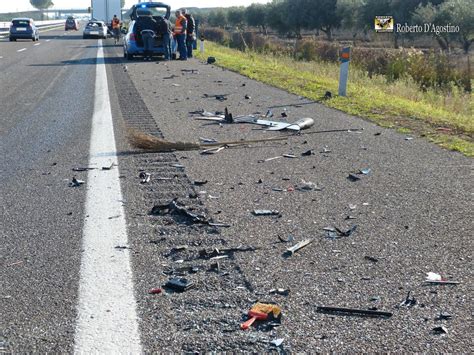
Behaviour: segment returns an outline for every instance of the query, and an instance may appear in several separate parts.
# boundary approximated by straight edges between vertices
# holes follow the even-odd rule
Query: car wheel
[[[10,41],[14,41],[14,39],[10,37],[9,40]]]
[[[134,59],[134,55],[130,53],[126,53],[125,55],[127,59],[128,60],[132,60]]]
[[[33,37],[32,40],[34,43],[36,41],[36,37]]]

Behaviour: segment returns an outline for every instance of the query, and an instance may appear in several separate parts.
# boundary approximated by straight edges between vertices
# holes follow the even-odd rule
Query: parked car
[[[168,19],[170,18],[171,10],[170,6],[162,3],[145,2],[147,3],[140,3],[132,6],[130,10],[130,20],[128,23],[128,29],[124,39],[124,57],[130,60],[134,58],[135,55],[144,55],[144,44],[142,36],[137,29],[137,24],[140,20],[140,15],[151,14],[155,20],[159,20],[160,17]],[[152,50],[153,55],[164,55],[163,36],[160,32],[155,34],[154,46]],[[177,45],[173,38],[172,43],[172,56],[175,57],[176,49]]]
[[[30,18],[14,18],[11,23],[9,33],[9,41],[15,41],[18,39],[30,39],[34,41],[39,41],[39,29],[35,26],[34,21]]]
[[[108,33],[107,25],[102,21],[89,21],[85,27],[84,29],[83,36],[84,39],[91,38],[101,38],[106,39],[107,37],[107,31]]]
[[[79,24],[77,20],[72,16],[70,16],[66,19],[65,26],[65,31],[72,30],[76,30],[76,32],[79,28]]]

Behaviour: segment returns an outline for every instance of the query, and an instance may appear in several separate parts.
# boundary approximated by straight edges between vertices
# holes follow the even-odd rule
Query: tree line
[[[265,34],[270,28],[282,35],[287,35],[301,38],[303,32],[313,31],[319,33],[324,33],[329,41],[333,40],[335,29],[343,29],[349,31],[355,39],[359,34],[366,34],[373,30],[375,16],[392,15],[396,23],[413,25],[418,24],[431,23],[437,26],[443,26],[448,24],[459,27],[459,33],[448,33],[432,34],[443,49],[448,49],[451,41],[458,41],[467,54],[474,39],[474,5],[472,0],[274,0],[267,4],[253,4],[247,7],[220,8],[204,11],[196,10],[196,16],[203,23],[213,27],[232,27],[242,29],[247,26],[259,28]],[[395,46],[398,46],[398,40],[402,34],[395,31],[394,36]]]

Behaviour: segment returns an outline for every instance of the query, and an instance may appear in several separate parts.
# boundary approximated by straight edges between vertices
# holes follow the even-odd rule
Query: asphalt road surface
[[[266,352],[470,352],[473,348],[470,323],[472,319],[472,159],[442,149],[418,137],[414,139],[229,72],[193,59],[187,62],[125,62],[121,50],[110,41],[84,40],[79,32],[44,32],[39,43],[0,41],[0,173],[1,183],[0,252],[0,352],[105,352],[118,353],[233,351]],[[301,117],[314,117],[315,126],[304,132],[364,128],[360,131],[304,134],[284,141],[229,147],[214,155],[202,155],[198,152],[144,153],[130,146],[126,137],[129,127],[172,141],[196,142],[201,137],[229,141],[277,136],[249,124],[211,124],[191,118],[190,111],[223,111],[227,106],[234,115],[273,111],[276,120],[284,110],[290,122]],[[277,303],[282,309],[281,325],[263,321],[245,332],[239,327],[256,301]],[[176,199],[193,211],[230,226],[220,227],[196,224],[181,215],[151,215],[153,207]],[[320,313],[317,306],[347,307],[391,312],[389,319]],[[181,293],[162,287],[173,275],[193,281],[193,287]],[[427,272],[436,272],[457,285],[424,284]],[[284,255],[285,249],[307,238],[313,242],[290,257]],[[334,226],[345,231],[357,224],[352,236],[340,237],[323,229]],[[280,216],[253,216],[254,209],[279,210]],[[360,180],[351,182],[347,176],[369,167],[369,175],[359,174]],[[140,184],[139,172],[150,173],[150,182]],[[76,187],[68,186],[73,176],[85,183]],[[227,94],[225,102],[211,97],[217,94]],[[401,305],[410,290],[411,305]],[[311,190],[303,189],[310,181],[318,187]],[[153,288],[163,289],[158,295],[148,293]],[[443,326],[447,334],[437,334],[436,328]],[[439,320],[440,311],[450,315]],[[284,339],[279,347],[271,341]]]

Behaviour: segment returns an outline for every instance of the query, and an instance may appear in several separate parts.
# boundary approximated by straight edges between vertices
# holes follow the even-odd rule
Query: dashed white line
[[[116,246],[127,245],[127,236],[125,215],[122,203],[122,197],[118,167],[108,170],[97,169],[89,171],[87,179],[87,190],[85,210],[85,219],[83,233],[83,250],[80,275],[78,315],[75,336],[75,353],[80,354],[96,353],[101,354],[138,354],[142,352],[139,333],[136,309],[136,301],[134,297],[129,249],[115,249]],[[89,165],[100,167],[118,163],[110,102],[102,41],[100,41],[97,56],[94,110],[91,135]]]
[[[47,38],[46,42],[50,42],[52,40],[48,39]]]
[[[22,52],[27,50],[27,48],[24,48],[17,50],[17,52]]]
[[[36,43],[38,44],[34,44],[34,46],[38,46],[42,43]]]

